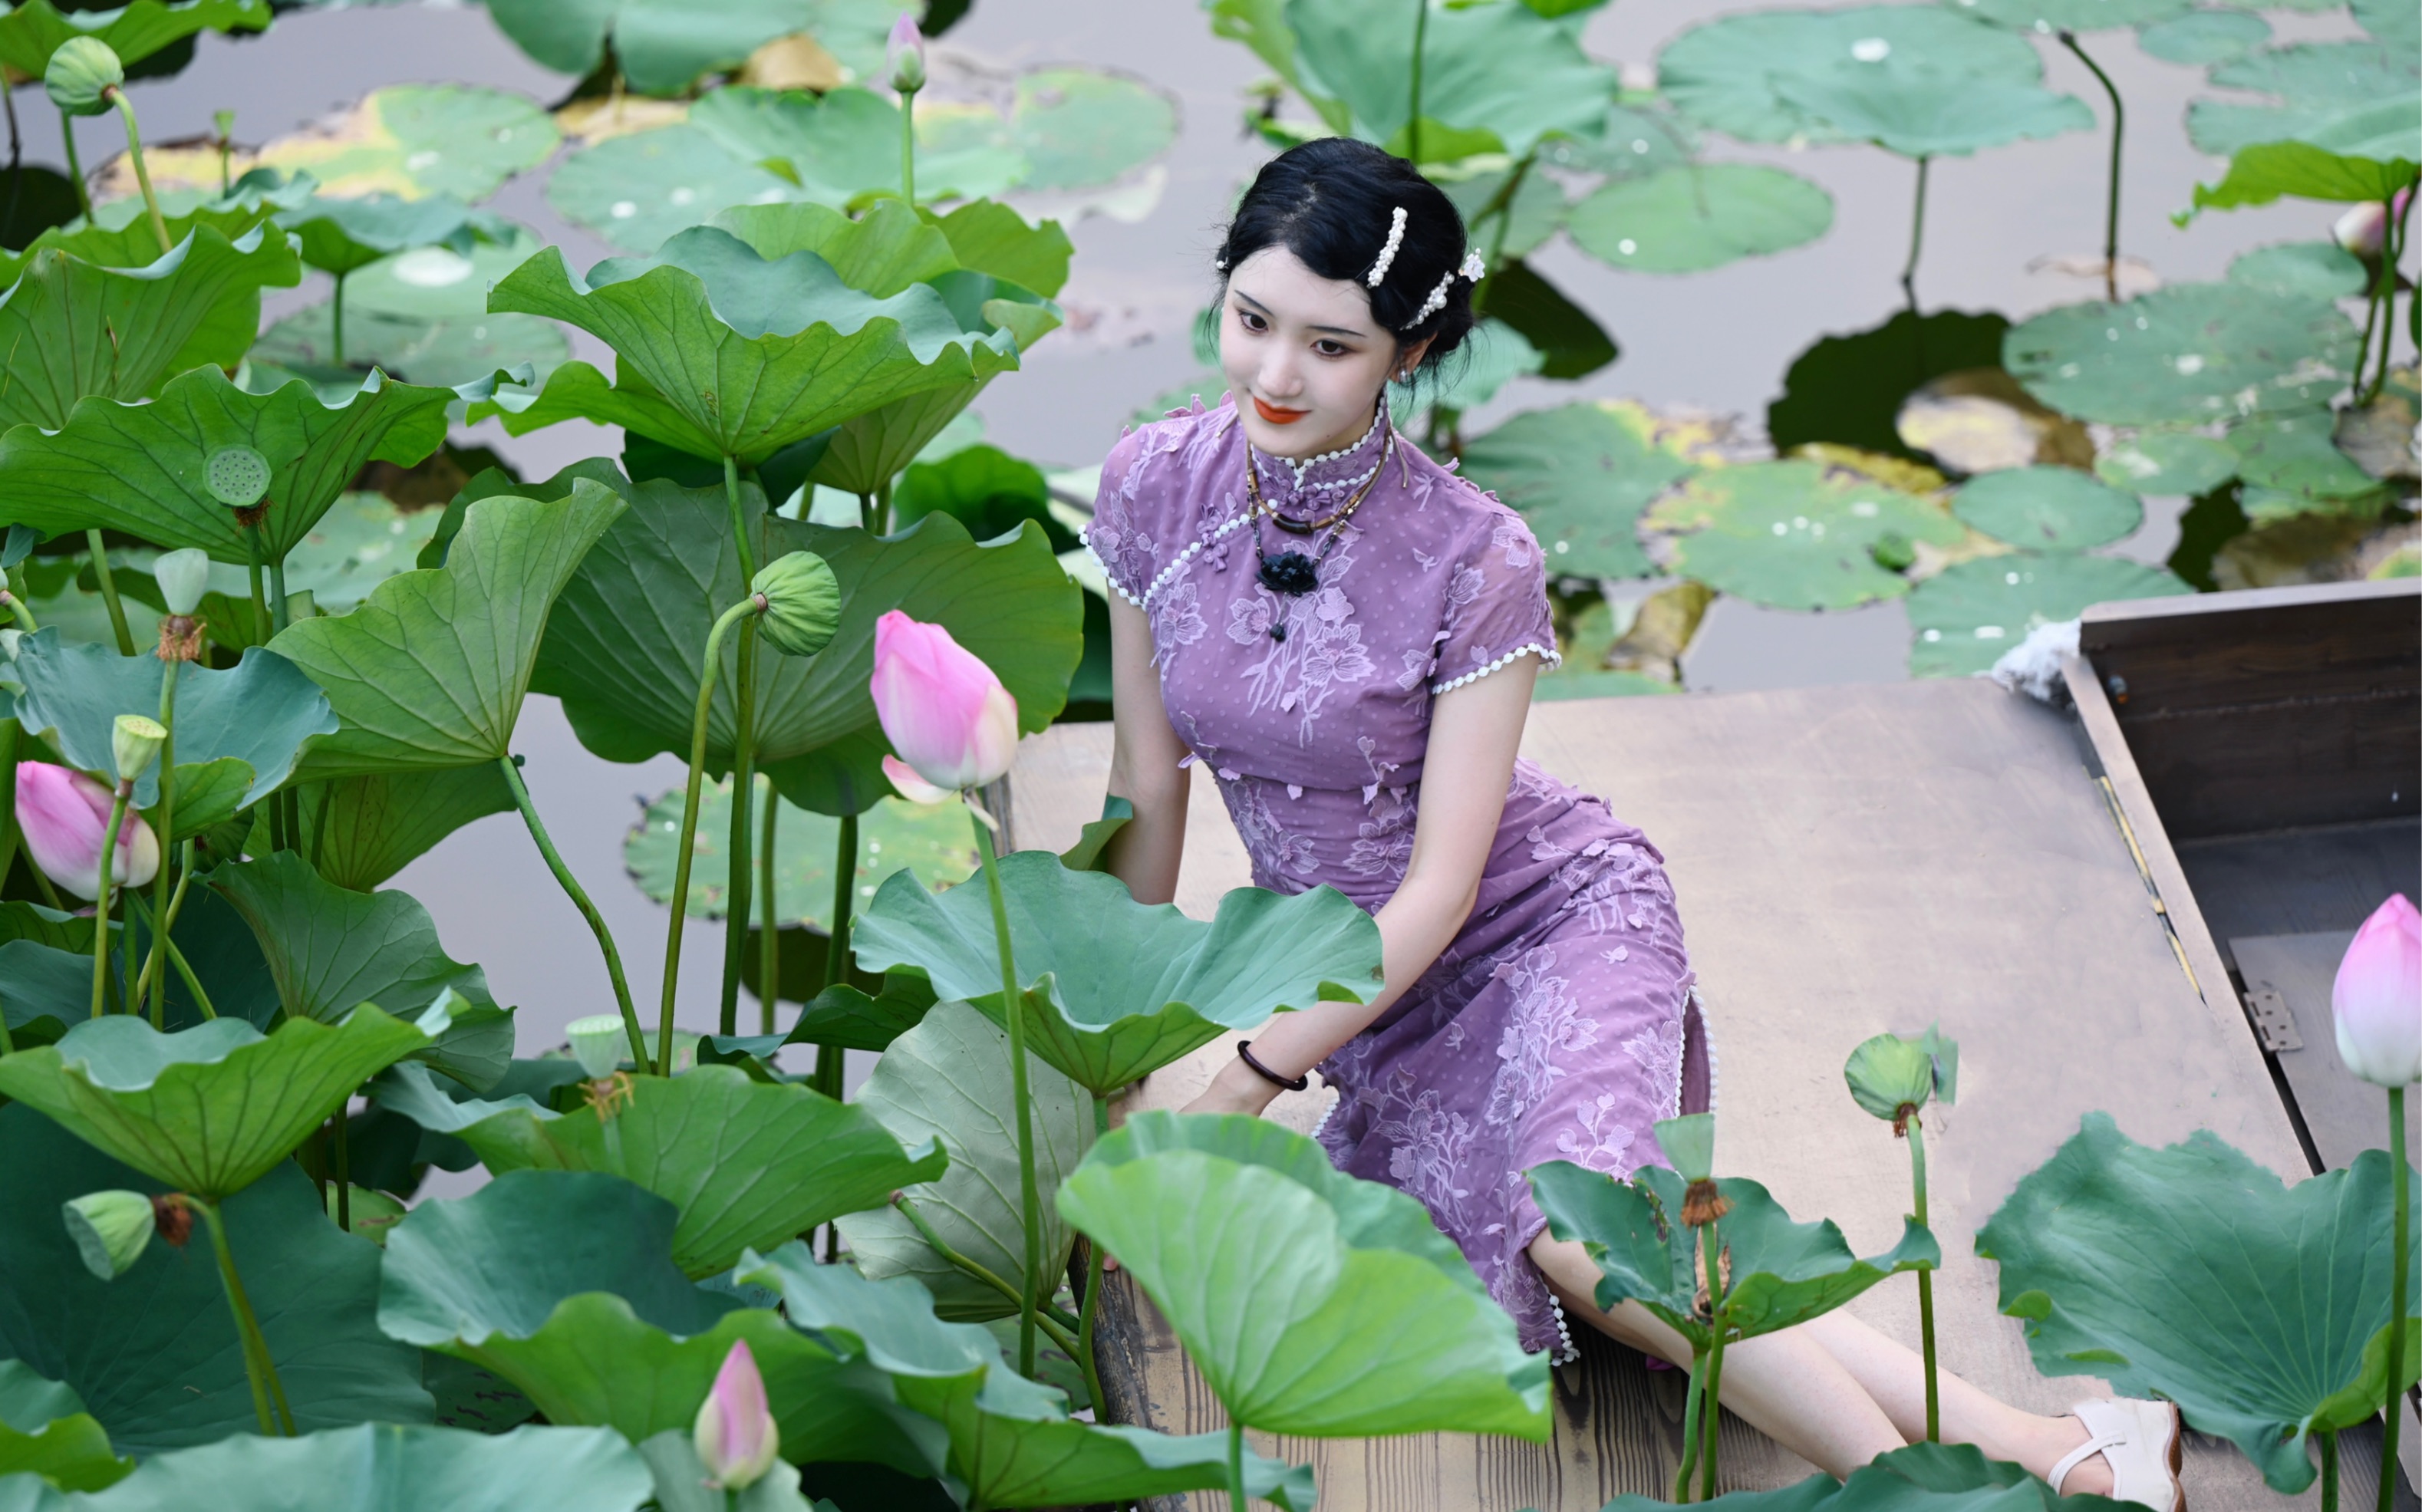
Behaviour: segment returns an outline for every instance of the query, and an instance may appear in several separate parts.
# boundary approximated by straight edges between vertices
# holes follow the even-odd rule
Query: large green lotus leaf
[[[2027,551],[2082,551],[2119,540],[2133,532],[2143,521],[2142,502],[2134,496],[2069,467],[2029,466],[1986,473],[1974,478],[1952,497],[1953,513],[1984,533]]]
[[[1583,54],[1575,31],[1518,5],[1462,7],[1432,5],[1423,45],[1421,108],[1425,120],[1495,136],[1498,149],[1520,157],[1551,131],[1585,131],[1598,120],[1616,94],[1616,75]],[[1350,111],[1356,134],[1385,144],[1406,133],[1410,101],[1405,83],[1411,73],[1413,26],[1408,8],[1394,0],[1290,0],[1283,8],[1283,24],[1293,30],[1294,56],[1308,93],[1335,98]]]
[[[2277,97],[2276,105],[2198,100],[2190,103],[2187,118],[2188,135],[2197,150],[2224,158],[2257,143],[2320,139],[2318,134],[2381,106],[2394,107],[2377,119],[2377,131],[2403,133],[2412,130],[2413,98],[2422,87],[2422,57],[2413,51],[2372,40],[2302,43],[2262,50],[2211,70],[2210,81],[2220,87],[2258,92]]]
[[[1773,82],[1778,97],[1847,137],[1867,141],[1913,159],[1969,154],[1980,150],[2094,128],[2094,114],[2076,97],[2053,92],[2032,81],[1976,76],[1915,68],[1885,71],[1850,60],[1819,71],[1782,75]]]
[[[50,0],[24,0],[0,19],[0,61],[23,74],[40,78],[58,45],[80,37],[95,38],[109,47],[123,64],[132,65],[201,31],[261,31],[270,25],[273,10],[267,0],[136,0],[114,9],[60,11]]]
[[[2361,498],[2377,492],[2380,483],[2335,443],[2337,417],[2329,410],[2250,417],[2228,428],[2225,440],[2237,455],[2237,472],[2249,485],[2298,495],[2325,509],[2320,501]]]
[[[606,1429],[528,1425],[497,1436],[457,1427],[366,1423],[285,1440],[240,1434],[215,1443],[163,1454],[104,1494],[76,1498],[64,1512],[631,1512],[651,1503],[653,1483],[646,1461],[621,1437]]]
[[[118,1457],[111,1447],[105,1428],[85,1410],[82,1400],[71,1388],[43,1377],[19,1360],[0,1361],[0,1477],[24,1473],[39,1474],[53,1485],[68,1490],[96,1490],[121,1479],[134,1468],[134,1460]]]
[[[545,162],[560,137],[546,112],[516,93],[465,85],[396,85],[373,90],[359,102],[338,130],[292,135],[269,144],[258,156],[263,165],[311,172],[325,194],[346,197],[383,193],[412,199],[443,194],[472,204],[491,196],[507,179]]]
[[[1769,255],[1814,242],[1830,228],[1834,206],[1829,193],[1811,181],[1775,167],[1742,164],[1706,164],[1676,167],[1644,179],[1609,181],[1572,208],[1566,229],[1580,249],[1615,267],[1663,275],[1700,272],[1750,256]]]
[[[384,193],[344,197],[317,195],[277,213],[275,223],[297,236],[306,265],[342,276],[390,255],[420,247],[442,246],[463,256],[477,243],[503,241],[513,233],[511,225],[491,213],[475,211],[449,195],[437,194],[413,199]]]
[[[2062,31],[2084,32],[2107,28],[2146,26],[2170,21],[2190,11],[2194,0],[1943,0],[1961,12],[2016,31],[2044,34]]]
[[[302,264],[282,232],[260,217],[197,213],[170,222],[173,249],[163,256],[148,221],[115,232],[95,228],[72,233],[46,233],[23,254],[1,259],[0,340],[9,353],[10,382],[0,391],[0,429],[29,423],[55,431],[68,424],[79,400],[94,397],[133,402],[150,396],[170,376],[198,367],[232,368],[241,360],[259,328],[261,289],[298,284]],[[221,225],[253,223],[231,237]]]
[[[2353,0],[2350,8],[2355,20],[2367,31],[2385,44],[2403,47],[2409,56],[2422,50],[2422,19],[2398,0]]]
[[[1019,1170],[1007,1035],[965,1003],[942,1003],[889,1044],[857,1099],[903,1142],[938,1139],[952,1162],[938,1181],[905,1190],[906,1200],[950,1247],[1016,1288],[1024,1270]],[[926,1245],[907,1217],[887,1207],[842,1217],[838,1223],[861,1271],[877,1280],[912,1275],[935,1296],[941,1316],[977,1322],[1015,1315],[1018,1303],[954,1268]],[[1095,1128],[1092,1098],[1083,1089],[1039,1060],[1029,1050],[1034,1152],[1043,1214],[1043,1279],[1047,1292],[1065,1272],[1075,1235],[1051,1206],[1052,1195],[1090,1144]]]
[[[1689,463],[1642,437],[1625,411],[1609,404],[1586,401],[1551,410],[1525,412],[1466,444],[1463,474],[1523,513],[1559,572],[1586,576],[1629,578],[1654,575],[1657,570],[1636,538],[1638,516],[1660,492],[1693,470]]]
[[[1521,1352],[1512,1323],[1465,1267],[1449,1268],[1435,1231],[1416,1238],[1408,1197],[1393,1205],[1361,1195],[1333,1173],[1304,1180],[1319,1152],[1311,1141],[1235,1116],[1212,1118],[1147,1113],[1109,1135],[1060,1190],[1061,1213],[1120,1261],[1152,1298],[1235,1421],[1267,1431],[1322,1438],[1439,1431],[1503,1433],[1543,1442],[1549,1436],[1547,1358]],[[1144,1122],[1198,1125],[1194,1130],[1135,1132]]]
[[[0,1094],[32,1106],[104,1152],[179,1189],[216,1200],[242,1189],[276,1165],[372,1075],[431,1043],[448,1024],[442,1012],[401,1021],[366,1003],[338,1025],[291,1018],[267,1037],[243,1020],[223,1018],[165,1035],[137,1016],[116,1015],[77,1024],[56,1044],[0,1058]]]
[[[287,557],[285,576],[289,594],[311,593],[314,607],[321,614],[339,614],[359,604],[378,583],[411,568],[437,525],[441,512],[425,509],[402,510],[379,493],[350,491],[339,495],[321,519]],[[241,588],[228,595],[232,604],[247,608]],[[249,624],[228,626],[240,635]],[[221,626],[213,624],[213,641]]]
[[[2137,39],[2141,51],[2165,61],[2199,67],[2234,60],[2268,41],[2273,34],[2269,23],[2250,11],[2223,8],[2195,9],[2143,27]]]
[[[515,802],[499,768],[484,764],[451,769],[352,777],[308,785],[302,794],[302,830],[314,838],[313,852],[319,873],[336,886],[358,891],[371,891],[455,830],[483,816],[513,811]],[[321,828],[321,807],[330,806],[325,827]]]
[[[612,60],[631,87],[652,94],[680,94],[705,73],[734,69],[761,45],[789,33],[809,32],[861,72],[869,71],[865,46],[841,47],[842,36],[871,31],[878,59],[881,37],[903,8],[887,0],[833,0],[802,5],[801,0],[721,0],[707,8],[681,0],[491,0],[489,8],[498,27],[531,57],[554,71],[583,77],[598,69],[610,41]]]
[[[2362,262],[2332,241],[2278,244],[2243,252],[2230,261],[2225,276],[2230,281],[2292,297],[2336,300],[2359,296],[2367,291],[2371,280]]]
[[[245,386],[259,392],[299,379],[313,385],[325,402],[340,403],[360,385],[365,368],[375,368],[394,379],[433,386],[465,388],[504,370],[517,382],[538,386],[570,356],[570,344],[555,323],[527,315],[484,313],[432,319],[357,309],[349,286],[346,298],[343,365],[335,361],[333,306],[325,302],[306,307],[271,325],[252,350]]]
[[[2240,148],[2220,185],[2197,185],[2194,198],[2196,210],[2272,203],[2283,196],[2332,202],[2385,201],[2414,184],[2422,150],[2422,92],[2412,97],[2351,112],[2311,133],[2308,140],[2257,144]]]
[[[1729,1512],[2119,1512],[2129,1504],[2092,1495],[2055,1496],[2049,1486],[2014,1462],[1988,1460],[1975,1446],[1920,1442],[1880,1455],[1839,1482],[1822,1474],[1776,1489],[1731,1491],[1707,1504]],[[1635,1493],[1612,1500],[1601,1512],[1652,1512],[1670,1504]]]
[[[2097,301],[2055,308],[2010,329],[2004,340],[2005,366],[2040,402],[2077,418],[2115,424],[2194,424],[2268,411],[2319,408],[2352,375],[2358,336],[2349,319],[2327,301],[2286,296],[2235,283],[2173,285],[2118,305]]]
[[[1099,1425],[1070,1420],[1061,1393],[1015,1376],[990,1330],[938,1318],[931,1293],[910,1277],[871,1282],[847,1266],[818,1265],[805,1244],[794,1240],[768,1255],[745,1258],[734,1279],[779,1291],[789,1321],[848,1356],[861,1357],[889,1375],[903,1401],[946,1425],[952,1440],[947,1473],[965,1487],[969,1505],[1005,1508],[1093,1504],[1226,1487],[1226,1440],[1220,1433],[1176,1437],[1130,1426]],[[1311,1471],[1250,1454],[1245,1467],[1248,1495],[1296,1512],[1312,1512]]]
[[[705,1065],[670,1079],[644,1078],[607,1118],[594,1108],[545,1120],[526,1110],[501,1110],[462,1133],[490,1170],[594,1171],[619,1175],[673,1203],[680,1216],[670,1242],[673,1262],[694,1279],[731,1269],[746,1247],[771,1249],[841,1214],[883,1205],[891,1191],[941,1176],[950,1160],[931,1138],[906,1148],[866,1110],[794,1084],[763,1084],[729,1066]]]
[[[1651,528],[1675,532],[1675,571],[1729,593],[1769,606],[1798,609],[1842,608],[1907,592],[1907,580],[1878,562],[1872,550],[1889,536],[1941,545],[1957,543],[1963,528],[1945,508],[1925,496],[1902,492],[1860,474],[1831,470],[1816,461],[1793,460],[1704,469],[1649,509],[1644,518]]]
[[[338,727],[326,698],[288,662],[259,649],[246,650],[235,668],[219,671],[194,662],[180,663],[174,725],[180,795],[204,778],[199,768],[231,758],[244,764],[250,780],[238,807],[274,791],[288,779],[306,742],[334,734]],[[157,713],[163,667],[150,651],[133,658],[119,657],[112,647],[87,642],[64,643],[52,626],[20,641],[14,670],[22,685],[15,713],[26,732],[48,738],[68,764],[102,775],[115,772],[111,732],[118,715]],[[137,782],[134,801],[146,811],[159,803],[159,770],[156,763]]]
[[[596,370],[577,361],[558,370],[538,402],[504,413],[508,430],[517,434],[563,418],[585,417],[618,423],[702,457],[738,456],[750,464],[864,411],[913,393],[978,381],[1018,365],[1018,340],[973,308],[963,316],[942,289],[921,283],[880,299],[848,286],[825,257],[804,249],[767,259],[747,242],[717,227],[695,227],[671,238],[650,259],[607,260],[575,281],[555,247],[540,253],[506,277],[491,291],[491,308],[541,314],[581,327],[616,349],[621,383],[610,389]],[[866,236],[885,234],[871,216]],[[965,287],[980,303],[991,291]]]
[[[1015,165],[1014,186],[1042,191],[1091,188],[1113,183],[1168,150],[1176,136],[1177,114],[1174,99],[1135,77],[1082,68],[1057,67],[1019,74],[1006,117],[981,103],[929,105],[918,111],[920,149],[917,168],[919,196],[925,198],[930,148],[936,163],[936,182],[949,183],[967,177],[967,169],[952,170],[952,156],[987,151],[1005,166]],[[895,166],[888,184],[898,183]]]
[[[1360,1000],[1377,992],[1380,969],[1379,935],[1369,915],[1333,889],[1316,888],[1291,897],[1250,887],[1226,892],[1210,924],[1187,918],[1172,905],[1142,906],[1109,874],[1067,869],[1052,853],[1027,850],[999,861],[1030,1050],[1102,1097],[1231,1031],[1254,1029],[1282,1009],[1310,1007],[1323,1000]],[[854,924],[851,944],[856,960],[867,969],[922,972],[940,999],[967,1001],[999,1023],[1006,1014],[988,890],[970,885],[931,893],[912,875],[894,874]]]
[[[1674,1220],[1683,1209],[1686,1182],[1670,1169],[1646,1165],[1626,1181],[1565,1161],[1552,1161],[1524,1173],[1551,1232],[1557,1238],[1581,1241],[1602,1273],[1594,1299],[1603,1310],[1635,1299],[1701,1349],[1713,1344],[1719,1328],[1728,1342],[1771,1333],[1832,1311],[1895,1273],[1941,1265],[1941,1250],[1928,1231],[1911,1219],[1894,1250],[1870,1258],[1857,1258],[1832,1220],[1795,1223],[1760,1184],[1741,1178],[1721,1178],[1716,1185],[1732,1208],[1719,1222],[1719,1242],[1731,1255],[1731,1280],[1719,1315],[1704,1318],[1697,1311],[1700,1235]]]
[[[821,95],[733,86],[713,91],[690,109],[689,123],[711,136],[737,160],[764,166],[793,183],[810,200],[837,208],[870,191],[900,190],[900,111],[891,99],[864,87],[844,87]],[[981,142],[967,146],[934,140],[931,127],[920,121],[916,186],[921,198],[976,198],[1017,185],[1027,175],[1028,163],[1014,148]]]
[[[1984,671],[2040,625],[2074,620],[2090,605],[2193,592],[2192,586],[2166,570],[2121,559],[2062,550],[2041,555],[2026,552],[1960,561],[1916,584],[1908,598],[1908,615],[1913,637],[1910,663],[1911,676],[1965,676]]]
[[[832,432],[826,451],[810,473],[810,481],[850,494],[873,495],[893,480],[936,436],[964,412],[990,380],[983,380],[908,396],[850,418]]]
[[[2194,497],[2209,492],[2234,477],[2239,458],[2226,443],[2186,431],[2161,430],[2144,432],[2115,443],[2096,461],[2096,474],[2107,482],[2136,494]]]
[[[27,937],[0,942],[0,970],[9,985],[0,1006],[18,1049],[55,1042],[75,1024],[88,1021],[92,973],[92,953],[88,938],[82,950],[72,951]],[[112,980],[119,980],[119,973],[113,968]]]
[[[1018,704],[1021,731],[1040,731],[1059,712],[1081,648],[1080,594],[1052,556],[1041,527],[1026,526],[1015,538],[980,545],[950,516],[929,516],[898,535],[877,539],[864,531],[765,517],[762,495],[744,489],[743,517],[766,539],[761,560],[804,548],[826,559],[842,588],[841,620],[834,640],[814,658],[760,655],[754,739],[757,763],[793,800],[826,811],[861,812],[890,793],[877,764],[887,750],[870,694],[874,621],[890,608],[948,627],[958,643],[991,666]],[[559,698],[583,745],[609,760],[637,762],[661,751],[688,755],[703,645],[713,619],[746,591],[722,489],[684,490],[665,480],[635,484],[630,511],[601,541],[566,589],[532,686]],[[736,657],[726,654],[710,717],[707,763],[717,776],[730,767],[737,683]],[[651,614],[634,619],[629,605],[651,605]]]
[[[1204,6],[1214,35],[1245,44],[1305,101],[1333,134],[1347,134],[1353,125],[1349,107],[1323,92],[1327,87],[1310,76],[1299,59],[1299,40],[1288,22],[1285,0],[1208,0]]]
[[[346,304],[349,323],[355,313],[387,315],[420,320],[485,316],[487,288],[541,249],[542,242],[527,228],[508,224],[503,239],[475,242],[460,251],[444,245],[421,246],[383,258],[347,276]]]
[[[384,582],[350,615],[294,622],[274,639],[271,650],[302,667],[327,692],[343,728],[307,752],[304,765],[313,778],[325,778],[460,766],[504,759],[554,603],[586,554],[626,508],[614,491],[582,478],[567,500],[550,501],[507,496],[484,498],[469,506],[442,567],[407,573]]]
[[[975,200],[942,214],[921,207],[918,213],[943,232],[960,267],[1007,281],[1047,299],[1057,295],[1065,283],[1074,248],[1058,221],[1047,219],[1030,226],[1014,210],[992,200]]]
[[[678,1216],[672,1204],[614,1175],[595,1173],[517,1171],[499,1176],[467,1198],[419,1204],[387,1236],[376,1318],[388,1336],[477,1363],[523,1391],[552,1424],[609,1425],[636,1442],[670,1428],[686,1432],[734,1340],[747,1339],[763,1378],[787,1458],[872,1460],[920,1475],[938,1457],[940,1430],[894,1404],[887,1379],[870,1364],[844,1361],[766,1310],[747,1308],[733,1293],[695,1286],[668,1256]]]
[[[1939,7],[1891,5],[1832,10],[1762,10],[1723,17],[1690,28],[1665,46],[1659,57],[1659,89],[1686,117],[1746,141],[1782,143],[1797,138],[1816,142],[1845,140],[1841,134],[1780,97],[1775,82],[1782,77],[1820,75],[1844,63],[1855,63],[1890,76],[1918,69],[1971,78],[2031,84],[2041,78],[2041,61],[2027,39]]]
[[[0,1352],[72,1389],[121,1452],[140,1456],[258,1431],[240,1344],[205,1235],[180,1250],[156,1239],[129,1273],[110,1283],[91,1275],[60,1217],[64,1202],[101,1189],[165,1190],[160,1183],[102,1155],[28,1106],[0,1108],[0,1145],[9,1152],[11,1178],[0,1187]],[[420,1385],[420,1352],[383,1337],[372,1319],[380,1266],[378,1249],[328,1222],[313,1184],[298,1166],[282,1161],[222,1208],[232,1252],[302,1429],[309,1431],[368,1421],[427,1423],[432,1403]]]
[[[213,367],[202,367],[169,381],[151,403],[128,403],[96,396],[78,402],[63,430],[17,428],[0,439],[0,484],[12,517],[50,533],[95,528],[124,531],[166,547],[199,547],[220,561],[245,565],[253,550],[232,510],[207,488],[211,460],[230,449],[249,448],[271,465],[266,512],[259,527],[264,564],[299,544],[367,463],[379,459],[410,467],[445,441],[448,405],[466,395],[450,388],[416,386],[371,372],[343,402],[330,406],[306,383],[290,383],[267,394],[248,393]]]
[[[1543,173],[1525,172],[1502,210],[1494,210],[1514,169],[1505,167],[1442,181],[1439,185],[1465,219],[1473,247],[1489,256],[1490,270],[1501,280],[1510,260],[1526,257],[1549,240],[1563,224],[1566,204],[1564,190],[1554,178]],[[1541,156],[1565,167],[1581,159],[1604,160],[1631,177],[1647,171],[1644,163],[1628,150],[1628,143],[1619,149],[1600,139],[1561,136],[1541,149]]]
[[[2092,1373],[2130,1394],[2159,1394],[2178,1402],[2192,1427],[2232,1439],[2283,1495],[2300,1493],[2315,1478],[2306,1436],[2351,1426],[2378,1412],[2386,1391],[2391,1234],[2390,1167],[2384,1152],[2364,1151],[2350,1166],[2289,1185],[2204,1129],[2184,1143],[2158,1149],[2136,1144],[2099,1111],[2046,1164],[2025,1177],[1976,1236],[1979,1255],[1999,1261],[2002,1310],[2023,1319],[2036,1365],[2048,1375]],[[2402,1393],[2416,1374],[2422,1276],[2409,1276]]]
[[[568,222],[590,230],[615,245],[645,251],[729,206],[778,204],[795,199],[801,192],[793,182],[757,162],[736,156],[715,135],[685,121],[609,137],[570,154],[548,180],[547,201]]]
[[[860,908],[890,874],[906,869],[925,887],[950,887],[967,880],[980,867],[967,812],[957,802],[925,805],[894,797],[883,799],[860,817],[854,885]],[[798,808],[777,796],[775,912],[778,925],[807,924],[829,933],[833,909],[833,868],[838,853],[838,819]],[[727,914],[731,786],[728,779],[702,789],[686,908],[691,917],[719,919]],[[679,857],[676,850],[684,794],[678,788],[653,801],[623,844],[624,865],[640,890],[656,903],[669,904]]]

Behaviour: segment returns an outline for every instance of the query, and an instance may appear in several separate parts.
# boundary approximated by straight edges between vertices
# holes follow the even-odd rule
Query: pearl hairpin
[[[1392,209],[1391,230],[1380,254],[1366,276],[1366,284],[1375,290],[1381,284],[1401,245],[1408,219],[1408,212],[1400,206]]]

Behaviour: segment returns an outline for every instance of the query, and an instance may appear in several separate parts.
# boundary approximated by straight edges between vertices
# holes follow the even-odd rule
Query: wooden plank
[[[2213,937],[2225,941],[2232,937],[2353,930],[2393,892],[2422,899],[2422,819],[2409,818],[2343,826],[2209,838],[2178,843],[2177,854]]]
[[[2275,1054],[2319,1152],[2328,1169],[2345,1169],[2361,1151],[2386,1145],[2383,1094],[2348,1072],[2336,1050],[2331,1003],[2332,984],[2353,930],[2235,937],[2229,944],[2247,992],[2275,992],[2293,1023],[2300,1046]],[[2422,1098],[2414,1098],[2408,1107],[2409,1149],[2422,1150]]]
[[[1643,827],[1666,854],[1718,1036],[1723,1168],[1765,1181],[1795,1214],[1833,1217],[1862,1251],[1889,1246],[1908,1203],[1906,1154],[1842,1089],[1841,1062],[1864,1036],[1940,1022],[1963,1044],[1963,1103],[1942,1113],[1929,1148],[1933,1217],[1949,1263],[1937,1289],[1945,1365],[2024,1408],[2056,1412],[2101,1384],[2036,1375],[2017,1323],[1998,1315],[1993,1268],[1973,1258],[1973,1235],[2022,1174],[2049,1158],[2087,1110],[2109,1109],[2134,1138],[2166,1143],[2206,1125],[2283,1175],[2302,1175],[2304,1162],[2208,937],[2196,941],[2226,1012],[2215,1011],[2191,982],[2125,839],[2062,717],[1978,681],[1643,700],[1572,701],[1533,707],[1523,749]],[[1548,1448],[1452,1436],[1280,1446],[1317,1467],[1325,1507],[1398,1512],[1591,1512],[1618,1492],[1666,1493],[1673,1468],[1669,1377],[1655,1380],[1628,1351],[1606,1346],[1558,1383],[1556,1441]],[[1029,741],[1012,785],[1019,843],[1061,847],[1098,811],[1110,742],[1107,727],[1062,726]],[[1219,1410],[1141,1299],[1122,1290],[1113,1377],[1130,1420],[1187,1433],[1221,1426]],[[1248,873],[1211,781],[1196,779],[1178,904],[1199,917]],[[2236,1452],[2198,1442],[2190,1455],[2189,1496],[2201,1512],[2279,1505]],[[1771,1486],[1806,1473],[1791,1457],[1730,1425],[1727,1486]],[[1221,1043],[1152,1079],[1139,1102],[1181,1104],[1233,1050]],[[1861,1299],[1861,1316],[1914,1345],[1914,1296],[1896,1284]],[[1300,1095],[1281,1114],[1298,1128],[1318,1115],[1318,1095]]]

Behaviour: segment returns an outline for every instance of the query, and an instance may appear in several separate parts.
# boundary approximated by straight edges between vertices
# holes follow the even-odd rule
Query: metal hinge
[[[2272,988],[2263,987],[2249,990],[2244,997],[2245,1008],[2262,1048],[2273,1053],[2300,1050],[2304,1044],[2291,1013],[2280,993]]]

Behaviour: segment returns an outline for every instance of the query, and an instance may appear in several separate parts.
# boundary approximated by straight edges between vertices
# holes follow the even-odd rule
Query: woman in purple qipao
[[[1661,1158],[1651,1126],[1714,1098],[1712,1043],[1661,855],[1607,805],[1516,755],[1536,675],[1558,661],[1541,547],[1518,514],[1423,454],[1391,424],[1385,385],[1434,370],[1472,329],[1471,290],[1485,272],[1449,199],[1405,163],[1361,142],[1324,138],[1266,165],[1240,204],[1222,248],[1219,350],[1231,401],[1180,412],[1127,433],[1107,457],[1088,543],[1111,584],[1116,741],[1109,789],[1136,807],[1107,859],[1140,901],[1170,901],[1179,867],[1192,763],[1211,768],[1262,887],[1291,893],[1329,884],[1376,916],[1386,984],[1372,1003],[1329,1002],[1276,1017],[1189,1110],[1262,1113],[1280,1088],[1315,1067],[1339,1096],[1318,1137],[1339,1168],[1418,1197],[1518,1325],[1524,1346],[1570,1357],[1570,1316],[1672,1362],[1688,1362],[1688,1347],[1637,1303],[1594,1307],[1597,1271],[1580,1244],[1549,1236],[1522,1172],[1555,1158],[1621,1176]],[[1924,1434],[1923,1368],[1913,1353],[1841,1314],[1727,1351],[1725,1403],[1795,1451],[1838,1475]],[[2178,1424],[2169,1404],[2088,1403],[2057,1419],[2020,1411],[1944,1376],[1942,1432],[2067,1485],[2183,1512],[2172,1466]]]

